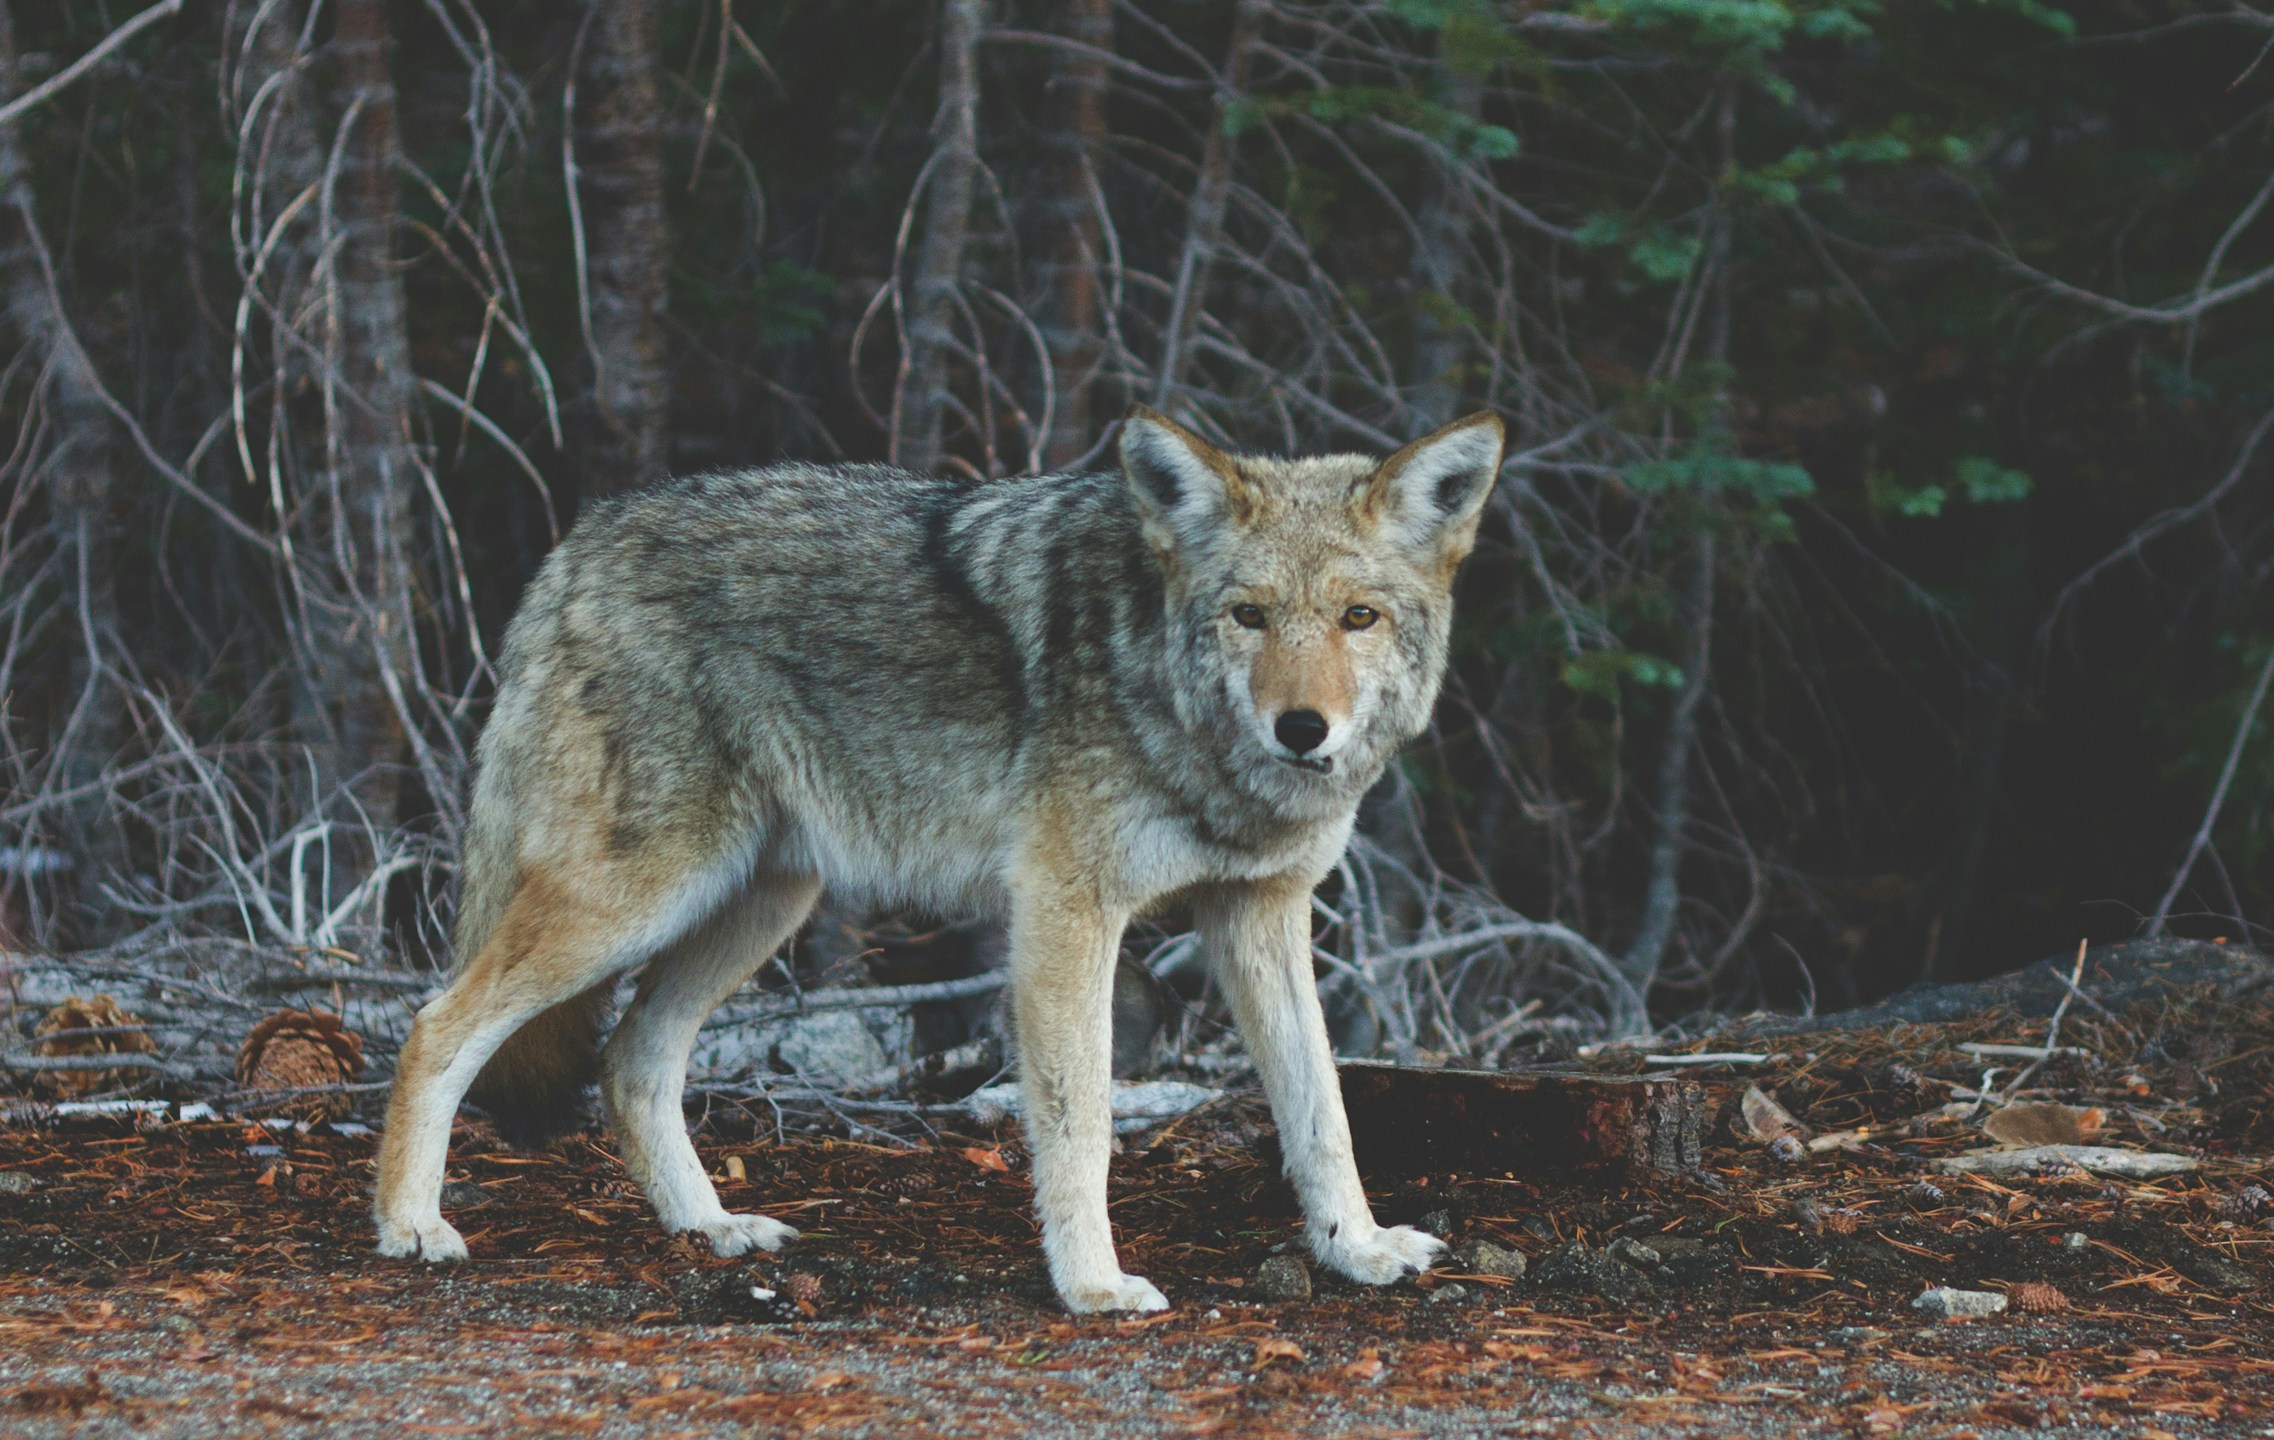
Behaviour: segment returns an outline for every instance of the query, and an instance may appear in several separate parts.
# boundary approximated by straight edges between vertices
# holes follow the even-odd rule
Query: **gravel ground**
[[[0,1230],[0,1434],[11,1436],[467,1435],[724,1436],[1294,1436],[2274,1436],[2274,1313],[2265,1302],[2274,1232],[2234,1199],[2253,1170],[2127,1188],[2060,1178],[1918,1200],[1914,1167],[1844,1154],[1778,1167],[1757,1151],[1717,1153],[1699,1181],[1638,1189],[1552,1189],[1505,1177],[1410,1177],[1381,1191],[1382,1208],[1530,1256],[1525,1278],[1438,1276],[1379,1292],[1316,1277],[1311,1299],[1259,1304],[1255,1271],[1296,1233],[1260,1111],[1238,1105],[1119,1157],[1114,1204],[1127,1259],[1162,1285],[1178,1308],[1140,1321],[1071,1321],[1054,1308],[1042,1279],[1018,1150],[991,1137],[955,1137],[910,1152],[828,1140],[705,1144],[731,1204],[786,1215],[808,1231],[787,1256],[728,1262],[655,1231],[596,1136],[523,1155],[462,1130],[451,1196],[477,1259],[446,1273],[376,1259],[365,1235],[371,1136],[221,1123],[0,1129]],[[2031,1280],[2058,1310],[1928,1323],[1907,1302],[1930,1283],[2012,1291]]]

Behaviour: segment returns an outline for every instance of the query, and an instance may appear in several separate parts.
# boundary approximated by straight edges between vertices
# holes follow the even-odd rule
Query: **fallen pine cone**
[[[90,997],[68,996],[46,1015],[34,1029],[34,1053],[51,1057],[153,1053],[157,1048],[137,1017],[125,1011],[112,995],[100,994]],[[49,1092],[68,1097],[117,1088],[139,1077],[133,1072],[115,1068],[40,1072],[37,1082]]]
[[[803,1305],[809,1305],[817,1301],[823,1288],[820,1277],[809,1272],[800,1271],[791,1273],[782,1283],[782,1292],[793,1302]]]
[[[364,1070],[362,1042],[336,1015],[320,1010],[301,1011],[286,1008],[263,1019],[248,1033],[236,1057],[235,1074],[239,1085],[250,1091],[275,1091],[341,1085],[354,1081]],[[353,1106],[349,1096],[336,1094],[290,1097],[305,1104],[301,1108],[328,1116],[344,1114]]]
[[[2220,1196],[2213,1206],[2218,1218],[2236,1223],[2247,1223],[2253,1219],[2274,1200],[2265,1187],[2253,1184],[2231,1190]]]
[[[2017,1310],[2030,1313],[2048,1313],[2065,1311],[2072,1303],[2063,1291],[2048,1282],[2026,1281],[2011,1285],[2006,1292],[2009,1303]]]

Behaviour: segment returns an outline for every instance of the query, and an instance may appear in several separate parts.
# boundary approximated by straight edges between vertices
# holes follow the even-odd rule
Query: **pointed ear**
[[[1399,534],[1415,545],[1440,551],[1449,564],[1458,564],[1472,546],[1479,516],[1499,472],[1505,440],[1505,425],[1495,413],[1478,412],[1411,443],[1387,458],[1353,498],[1361,518]]]
[[[1251,508],[1247,489],[1231,457],[1157,411],[1134,405],[1125,420],[1119,443],[1123,472],[1132,492],[1148,539],[1160,550],[1171,551],[1225,524],[1245,521]]]

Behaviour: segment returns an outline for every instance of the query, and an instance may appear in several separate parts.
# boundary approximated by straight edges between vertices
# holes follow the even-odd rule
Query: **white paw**
[[[1407,1226],[1383,1227],[1369,1225],[1363,1232],[1348,1224],[1323,1235],[1313,1231],[1312,1246],[1321,1263],[1350,1278],[1366,1284],[1384,1285],[1428,1269],[1445,1248],[1445,1241]]]
[[[436,1213],[420,1219],[404,1221],[381,1218],[378,1223],[378,1253],[384,1257],[423,1260],[430,1263],[452,1262],[467,1259],[467,1248],[459,1232]]]
[[[1121,1274],[1104,1283],[1060,1288],[1061,1296],[1069,1311],[1080,1314],[1126,1311],[1152,1312],[1169,1309],[1169,1303],[1158,1289],[1142,1277]]]
[[[800,1233],[788,1224],[760,1215],[728,1214],[718,1220],[686,1227],[703,1235],[709,1242],[715,1254],[721,1257],[736,1257],[754,1250],[776,1251]]]

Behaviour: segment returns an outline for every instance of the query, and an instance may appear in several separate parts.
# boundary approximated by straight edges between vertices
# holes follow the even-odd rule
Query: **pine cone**
[[[2038,1281],[2026,1281],[2012,1284],[2006,1292],[2010,1304],[2017,1310],[2028,1313],[2051,1313],[2069,1309],[2071,1302],[2065,1293],[2052,1284]]]
[[[250,1091],[298,1089],[350,1083],[363,1073],[362,1041],[336,1015],[320,1010],[303,1011],[287,1009],[268,1016],[255,1025],[241,1045],[234,1068],[238,1084]],[[349,1096],[334,1094],[292,1098],[306,1102],[301,1108],[326,1116],[346,1114],[353,1106]]]
[[[2254,1184],[2233,1189],[2221,1195],[2215,1203],[2214,1208],[2217,1218],[2246,1225],[2274,1200],[2265,1187]]]
[[[152,1053],[158,1048],[145,1031],[133,1028],[143,1023],[108,994],[99,994],[92,997],[67,997],[43,1018],[34,1030],[34,1053],[43,1056],[68,1056]],[[141,1078],[138,1072],[109,1069],[40,1072],[38,1082],[43,1089],[66,1098],[120,1087]]]
[[[1895,1062],[1888,1065],[1880,1077],[1880,1088],[1885,1095],[1890,1113],[1911,1114],[1925,1108],[1934,1097],[1931,1088],[1917,1070],[1907,1064]]]

